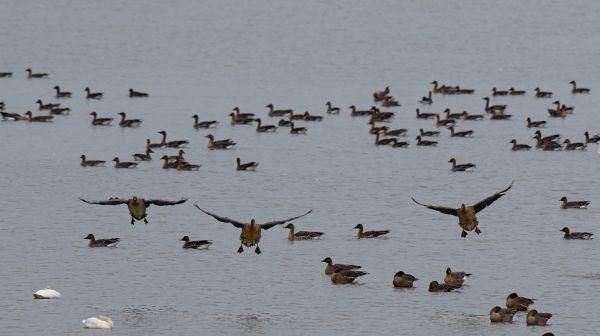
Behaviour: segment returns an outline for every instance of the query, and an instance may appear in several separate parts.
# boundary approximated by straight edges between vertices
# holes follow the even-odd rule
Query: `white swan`
[[[85,326],[85,328],[96,329],[110,329],[113,327],[113,323],[112,319],[108,318],[109,317],[103,315],[99,315],[98,318],[94,317],[91,317],[82,321],[82,322]]]
[[[57,291],[53,289],[49,284],[45,289],[38,290],[38,291],[33,294],[34,298],[37,299],[56,299],[61,297],[61,294]]]

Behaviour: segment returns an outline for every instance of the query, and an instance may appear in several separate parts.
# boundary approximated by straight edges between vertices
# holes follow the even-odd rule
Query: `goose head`
[[[185,236],[184,236],[179,240],[182,241],[189,242],[190,239],[189,238],[186,234]]]
[[[327,263],[327,264],[331,265],[333,263],[331,258],[329,257],[324,258],[321,262]]]

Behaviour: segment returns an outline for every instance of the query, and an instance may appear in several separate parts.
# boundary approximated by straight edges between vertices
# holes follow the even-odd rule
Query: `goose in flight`
[[[135,196],[129,199],[125,199],[116,197],[111,197],[110,199],[103,201],[88,201],[82,198],[79,199],[84,202],[89,204],[110,205],[115,205],[126,204],[130,213],[131,217],[131,224],[134,225],[135,220],[142,220],[147,224],[148,222],[146,218],[147,216],[146,209],[151,205],[164,206],[171,205],[175,205],[183,203],[188,200],[184,198],[176,201],[171,201],[155,199],[146,199],[139,197]]]

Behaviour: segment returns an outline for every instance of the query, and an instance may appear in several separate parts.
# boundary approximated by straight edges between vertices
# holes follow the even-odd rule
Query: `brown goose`
[[[451,110],[448,108],[447,108],[443,111],[446,115],[446,119],[450,119],[459,120],[463,115],[463,113],[451,113]]]
[[[585,150],[587,147],[587,145],[581,142],[571,142],[568,138],[564,140],[563,143],[565,146],[564,150]]]
[[[179,140],[171,141],[167,142],[166,139],[167,135],[166,131],[162,130],[157,133],[162,134],[161,147],[174,148],[179,148],[189,144],[189,141],[185,140]]]
[[[262,120],[259,118],[257,118],[253,120],[257,123],[256,132],[262,133],[269,132],[274,132],[277,130],[277,126],[273,125],[262,125]]]
[[[283,119],[280,119],[278,123],[278,126],[281,127],[291,127],[289,126],[293,123],[291,121]]]
[[[49,112],[50,115],[69,115],[71,109],[69,108],[63,108],[57,107],[59,108],[52,108]]]
[[[474,121],[479,120],[483,120],[484,118],[485,117],[481,114],[470,114],[466,111],[463,111],[461,114],[463,120],[470,120]]]
[[[90,247],[115,247],[119,244],[120,238],[99,239],[95,239],[95,237],[93,234],[89,234],[83,239],[89,239],[90,241],[88,245]]]
[[[570,232],[570,229],[567,227],[565,227],[559,231],[564,232],[564,239],[571,240],[588,240],[592,239],[593,234],[588,232]]]
[[[240,118],[235,115],[233,112],[228,115],[231,117],[231,125],[248,125],[255,121],[251,118]]]
[[[450,291],[458,289],[459,287],[452,286],[444,283],[440,284],[436,281],[431,281],[428,290],[430,292],[450,292]]]
[[[255,161],[244,163],[242,165],[240,158],[236,158],[236,170],[241,171],[255,171],[259,164],[258,162],[253,162]]]
[[[71,98],[72,94],[71,92],[65,91],[61,91],[59,86],[57,84],[53,89],[56,91],[55,96],[57,98]]]
[[[366,110],[357,110],[354,104],[348,107],[351,111],[351,116],[370,116],[372,113],[372,109]]]
[[[43,104],[43,103],[39,98],[36,102],[39,106],[39,110],[50,110],[54,108],[56,108],[60,106],[60,104],[52,104],[54,103]]]
[[[155,199],[148,199],[140,198],[135,196],[129,199],[124,199],[116,197],[110,199],[105,201],[88,201],[82,198],[79,199],[84,202],[89,204],[110,205],[115,205],[126,204],[130,213],[131,217],[131,224],[134,225],[135,220],[141,221],[142,219],[146,224],[148,223],[146,210],[149,206],[153,205],[160,206],[166,206],[175,205],[183,203],[187,201],[187,199],[181,199],[177,201],[170,201]]]
[[[132,98],[136,98],[147,97],[150,95],[147,93],[136,91],[131,88],[129,90],[129,97]]]
[[[374,238],[385,235],[391,232],[389,231],[391,230],[368,231],[364,231],[364,228],[362,224],[358,224],[353,228],[358,230],[357,236],[360,240],[360,238]]]
[[[533,138],[536,139],[536,148],[540,148],[544,150],[545,151],[557,151],[562,150],[562,146],[558,143],[552,140],[543,140],[540,134],[536,134]]]
[[[517,139],[513,139],[509,142],[513,145],[512,148],[513,151],[528,150],[532,149],[530,148],[532,147],[526,144],[518,144],[516,140]]]
[[[307,128],[303,127],[295,127],[293,122],[291,122],[290,125],[290,133],[296,135],[302,134],[306,134],[307,132]]]
[[[472,275],[472,274],[464,272],[452,272],[451,268],[449,266],[446,270],[446,274],[444,279],[444,283],[445,283],[452,286],[458,286],[458,287],[462,286],[466,278]]]
[[[418,119],[431,119],[435,118],[436,114],[437,113],[421,113],[419,109],[417,107],[416,111],[416,115]]]
[[[348,270],[354,270],[359,269],[362,267],[361,266],[349,264],[333,264],[332,259],[329,257],[325,257],[321,262],[327,263],[327,265],[325,269],[325,273],[326,275],[330,275],[337,271]]]
[[[163,163],[162,168],[165,169],[176,169],[178,166],[180,161],[176,160],[175,161],[171,161],[171,160],[167,155],[163,155],[161,158],[162,161],[163,159]]]
[[[459,220],[459,225],[462,229],[461,237],[467,237],[467,231],[475,230],[477,234],[481,233],[478,227],[478,221],[476,214],[490,205],[505,194],[509,190],[510,190],[514,182],[514,180],[507,188],[494,194],[471,206],[468,206],[463,203],[460,208],[452,208],[441,206],[433,206],[420,203],[413,198],[412,199],[414,202],[430,209],[450,215],[457,216]]]
[[[110,126],[113,120],[113,118],[98,118],[97,116],[97,112],[94,111],[89,114],[94,117],[93,118],[91,122],[92,125],[97,126]]]
[[[377,102],[381,101],[390,93],[390,89],[389,86],[386,86],[384,90],[380,91],[375,91],[372,95],[375,102]]]
[[[377,145],[391,145],[394,141],[396,139],[392,138],[388,138],[380,139],[380,134],[376,132],[375,137],[374,144]]]
[[[289,121],[298,120],[304,120],[304,114],[299,114],[289,113],[288,118]]]
[[[390,107],[401,106],[401,105],[394,97],[390,96],[386,96],[381,102],[381,106],[386,107]]]
[[[290,113],[294,113],[292,109],[274,109],[274,108],[273,104],[269,104],[265,106],[269,109],[268,115],[271,117],[282,116],[283,116],[286,114]]]
[[[574,94],[590,93],[591,90],[588,88],[578,88],[576,82],[573,80],[568,83],[572,85],[572,88],[571,93]]]
[[[560,104],[562,103],[558,100],[556,101],[554,101],[553,104],[557,104],[556,109],[563,112],[567,114],[571,114],[574,112],[574,108],[576,107],[570,106],[569,107],[564,104]]]
[[[295,227],[293,223],[289,223],[288,225],[283,228],[285,228],[289,229],[288,238],[288,240],[292,241],[299,240],[309,240],[313,239],[318,238],[324,234],[323,232],[300,231],[296,232],[295,231]]]
[[[254,118],[255,116],[255,114],[253,113],[241,113],[239,107],[237,107],[237,106],[233,108],[233,112],[234,111],[237,118],[243,119]]]
[[[194,126],[192,126],[196,129],[207,129],[211,127],[212,126],[216,126],[218,123],[219,122],[215,120],[207,121],[199,121],[199,117],[198,114],[194,114],[192,117],[194,120]]]
[[[584,136],[585,134],[585,143],[596,143],[600,142],[600,135],[595,135],[592,137],[591,138],[588,131],[585,131]]]
[[[540,130],[536,130],[535,134],[536,136],[540,136],[542,141],[546,142],[547,141],[553,141],[557,140],[561,137],[560,134],[555,134],[548,136],[543,137],[541,132]]]
[[[176,166],[175,169],[179,171],[196,171],[200,169],[201,165],[197,164],[191,164],[180,160],[175,162]]]
[[[80,157],[81,161],[80,165],[83,167],[89,167],[104,166],[105,162],[106,161],[98,160],[87,160],[85,155],[83,153]]]
[[[429,91],[428,94],[428,96],[423,96],[419,102],[419,103],[424,104],[425,104],[429,105],[433,103],[432,96],[432,91]]]
[[[455,127],[451,126],[447,128],[450,130],[450,136],[453,137],[471,137],[474,133],[474,131],[473,130],[469,130],[456,132],[455,133],[454,128]]]
[[[530,117],[528,117],[527,120],[527,127],[530,128],[538,128],[545,127],[546,123],[546,121],[532,121]]]
[[[403,128],[391,130],[386,126],[382,126],[381,129],[383,131],[383,135],[386,136],[405,136],[408,130]]]
[[[499,112],[495,111],[490,113],[493,115],[491,115],[490,120],[507,120],[511,118],[513,116],[509,114],[504,114],[503,112]]]
[[[34,73],[31,68],[27,68],[25,71],[27,72],[27,77],[28,79],[39,78],[45,78],[49,77],[49,74],[47,73]],[[12,73],[11,74],[12,76]]]
[[[512,86],[509,90],[509,95],[525,95],[526,91],[524,90],[517,90],[513,87]]]
[[[101,92],[90,92],[92,91],[88,88],[90,87],[86,87],[84,91],[86,92],[86,99],[94,99],[99,100],[103,98],[103,93]]]
[[[538,87],[535,88],[536,94],[536,98],[551,98],[552,96],[552,92],[547,91],[543,91]]]
[[[185,151],[181,149],[178,151],[178,155],[170,156],[168,156],[168,160],[171,160],[175,162],[183,162],[185,163],[186,161],[183,155],[185,152]]]
[[[434,85],[432,92],[433,90],[433,93],[442,93],[446,91],[446,85],[438,86],[439,84],[437,80],[434,80],[429,84]]]
[[[563,209],[569,209],[573,208],[580,209],[586,209],[589,205],[592,202],[588,201],[568,201],[567,197],[563,196],[560,200],[562,202],[561,207]]]
[[[124,169],[131,168],[135,168],[138,164],[134,162],[120,162],[119,158],[117,157],[115,157],[112,161],[116,162],[115,163],[115,168],[126,168]]]
[[[340,270],[342,271],[337,271],[332,274],[331,276],[331,280],[333,284],[354,284],[358,277],[363,276],[368,274],[367,272],[350,270]]]
[[[393,141],[392,142],[390,145],[394,148],[407,148],[409,145],[409,143],[404,141],[399,141],[395,138],[392,138]]]
[[[4,112],[0,112],[0,116],[1,115],[3,120],[10,120],[8,119],[15,121],[24,120],[28,120],[28,116],[24,116],[18,113]]]
[[[27,111],[25,114],[28,118],[27,120],[30,122],[50,122],[52,121],[54,117],[51,115],[47,115],[33,116],[31,111]]]
[[[146,144],[146,148],[158,148],[162,147],[162,144],[160,143],[151,143],[150,139],[147,139]]]
[[[476,169],[476,165],[471,163],[461,164],[456,164],[456,160],[455,158],[451,158],[448,162],[448,163],[452,163],[452,166],[451,171],[456,172],[472,171],[475,167]]]
[[[529,306],[534,303],[534,299],[530,299],[525,297],[521,297],[516,293],[510,293],[506,299],[506,306],[508,309],[520,311],[527,311]]]
[[[373,106],[371,109],[371,116],[370,120],[378,121],[382,122],[386,122],[393,118],[395,114],[394,112],[381,112],[377,107]]]
[[[132,155],[135,161],[151,161],[152,159],[150,154],[153,153],[154,153],[151,148],[146,148],[146,150],[145,154],[139,153],[134,154]]]
[[[422,128],[420,128],[420,136],[436,137],[439,136],[440,132],[441,131],[426,131]]]
[[[552,313],[539,313],[537,310],[533,309],[528,312],[526,319],[526,324],[529,326],[543,326],[547,325],[547,321],[552,317]]]
[[[306,121],[322,121],[323,119],[323,117],[318,115],[309,115],[311,114],[307,111],[304,111],[306,112],[303,115],[303,120]]]
[[[486,101],[485,108],[484,107],[485,112],[490,113],[497,111],[502,111],[506,110],[507,106],[508,105],[502,104],[504,105],[490,105],[490,98],[488,97],[481,98]]]
[[[326,102],[326,106],[327,108],[326,113],[331,114],[339,114],[340,112],[340,108],[338,107],[334,107],[330,101],[328,101]]]
[[[399,271],[394,274],[393,282],[393,286],[396,288],[412,288],[413,286],[413,282],[419,280],[419,279],[410,274]]]
[[[435,118],[436,122],[435,123],[436,127],[447,126],[445,127],[455,124],[455,120],[451,119],[440,119],[440,118],[439,114],[435,114]]]
[[[120,112],[117,114],[121,116],[121,120],[119,122],[119,126],[124,127],[138,127],[141,125],[142,121],[141,119],[126,119],[126,113],[124,112]]]
[[[262,230],[267,230],[277,225],[279,225],[310,214],[313,210],[310,210],[304,214],[287,219],[267,222],[262,224],[257,224],[253,218],[249,223],[244,223],[230,218],[217,215],[201,209],[196,203],[195,207],[204,213],[214,218],[218,221],[231,224],[241,229],[240,240],[241,244],[237,252],[242,254],[243,250],[243,246],[250,247],[256,245],[255,253],[260,255],[261,251],[258,245],[260,241]]]
[[[14,75],[13,74],[12,72],[0,72],[0,78],[10,78]]]
[[[494,86],[492,90],[492,95],[495,96],[505,96],[509,95],[509,90],[497,90],[496,86],[495,88]]]
[[[210,134],[205,136],[205,137],[209,139],[207,148],[212,149],[229,149],[235,145],[236,143],[234,142],[230,139],[218,140],[214,140],[214,135]]]
[[[435,146],[439,143],[435,141],[423,140],[422,139],[420,135],[416,137],[415,140],[417,140],[417,146]]]
[[[501,323],[512,322],[514,316],[516,312],[516,310],[514,310],[506,308],[502,308],[498,306],[496,306],[491,309],[490,314],[490,321],[494,323]]]
[[[189,237],[186,235],[180,239],[180,241],[184,241],[182,248],[187,249],[195,249],[208,248],[211,244],[212,246],[212,241],[210,240],[205,240],[191,241]]]

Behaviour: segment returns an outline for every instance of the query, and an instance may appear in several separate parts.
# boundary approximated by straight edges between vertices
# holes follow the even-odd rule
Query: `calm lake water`
[[[551,331],[558,335],[591,335],[600,328],[596,312],[600,281],[597,241],[564,241],[560,228],[597,232],[599,161],[596,145],[585,152],[511,152],[510,139],[533,144],[533,130],[525,128],[525,118],[546,119],[552,100],[534,99],[532,91],[538,85],[566,104],[576,106],[575,114],[563,120],[550,120],[544,134],[558,133],[581,142],[584,131],[599,132],[600,71],[595,61],[600,57],[599,2],[528,1],[499,2],[299,1],[166,1],[4,1],[0,13],[0,71],[15,71],[15,79],[0,79],[0,99],[9,111],[38,113],[34,100],[54,101],[52,87],[57,84],[75,96],[61,102],[73,112],[51,124],[0,122],[2,161],[0,236],[1,273],[0,327],[3,335],[86,335],[80,320],[103,312],[115,321],[114,335],[185,334],[218,335],[365,335],[539,335]],[[493,86],[528,89],[528,95],[494,100],[508,105],[513,121],[459,122],[457,129],[475,129],[473,139],[450,139],[444,129],[437,148],[417,148],[413,140],[419,128],[433,129],[433,122],[414,119],[414,110],[483,112],[483,98]],[[402,104],[391,126],[408,128],[411,147],[405,150],[373,146],[365,118],[350,118],[347,105],[371,106],[370,92],[387,84]],[[158,141],[163,128],[171,139],[190,139],[186,159],[203,165],[199,172],[164,171],[156,157],[176,151],[158,150],[153,161],[132,170],[79,167],[79,155],[106,160],[142,152],[147,138]],[[233,106],[259,114],[267,124],[278,120],[266,117],[266,103],[322,115],[327,99],[344,108],[343,114],[308,124],[308,136],[291,136],[282,128],[275,134],[257,134],[251,126],[229,126],[227,115]],[[239,230],[200,213],[192,204],[236,219],[266,221],[296,215],[313,208],[313,214],[294,222],[299,229],[326,232],[319,241],[289,243],[286,230],[278,226],[264,233],[259,257],[250,251],[237,255]],[[482,234],[461,238],[456,219],[418,206],[409,199],[448,206],[475,202],[507,186],[513,179],[516,183],[507,195],[479,214]],[[523,313],[510,325],[490,325],[488,314],[493,305],[502,305],[511,291],[536,299],[537,310],[555,313],[548,327],[526,327]],[[176,207],[149,207],[149,224],[130,225],[126,208],[86,205],[77,198],[102,199],[117,195],[191,200]],[[367,273],[359,286],[333,286],[323,272],[326,255],[336,262],[360,264]],[[232,151],[208,151],[204,132],[192,129],[192,114],[222,122],[212,133],[218,138],[232,137],[238,144]],[[462,290],[444,295],[426,292],[430,280],[441,281],[447,266],[474,274]],[[416,103],[434,80],[478,89],[473,96],[434,96],[434,105],[425,108]],[[144,121],[140,129],[89,126],[91,110],[110,117],[121,111]],[[84,238],[89,232],[105,238],[120,237],[123,243],[117,249],[89,249]],[[420,278],[413,290],[393,290],[392,275],[401,269]],[[369,229],[390,229],[387,239],[357,240],[352,229],[357,222]],[[208,251],[185,251],[178,240],[182,235],[215,241]],[[33,301],[32,293],[50,283],[64,296],[61,300]],[[593,201],[588,210],[561,211],[560,196]],[[473,173],[451,173],[448,158],[478,164]],[[256,173],[235,172],[234,159],[261,162]],[[573,79],[593,90],[590,95],[571,96],[568,82]],[[50,79],[26,80],[24,68],[52,73]],[[85,101],[84,87],[106,93],[103,101]],[[129,87],[152,93],[149,99],[129,99],[126,94]]]

